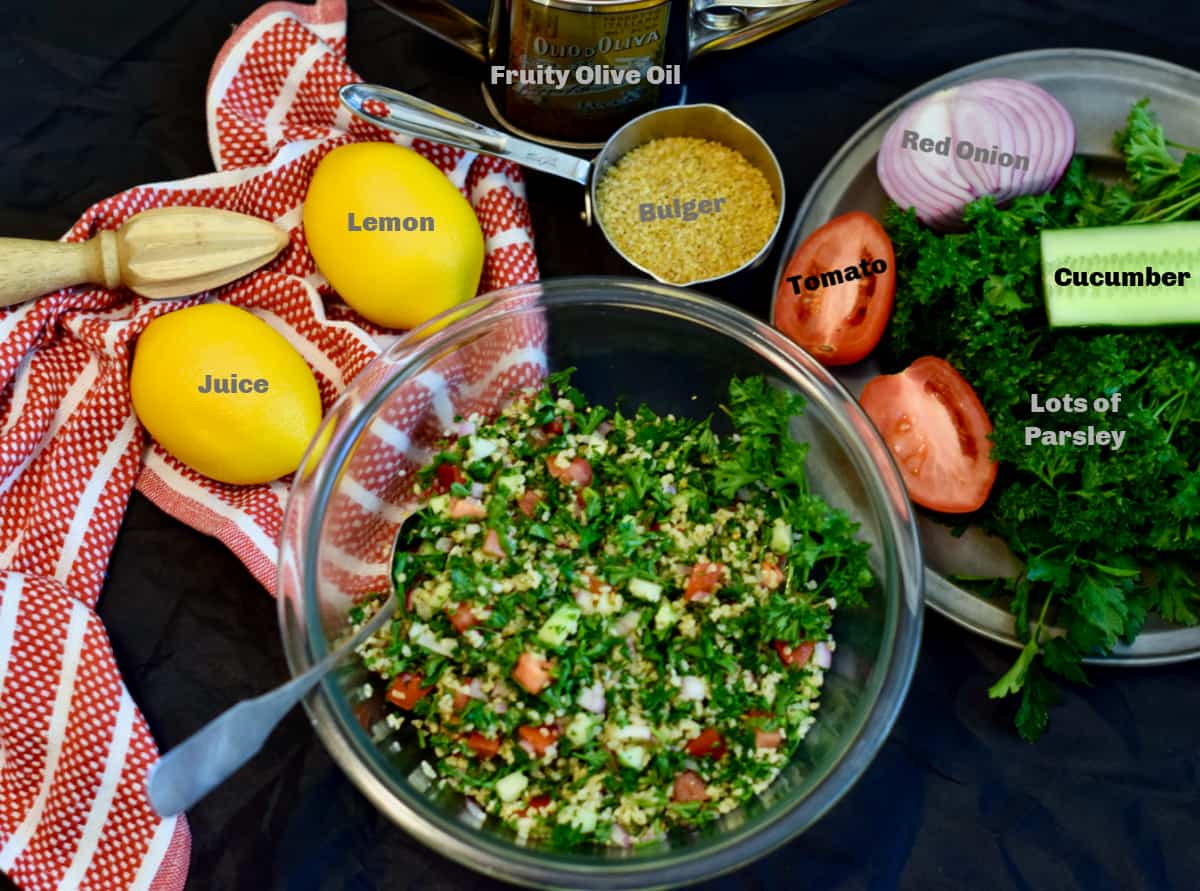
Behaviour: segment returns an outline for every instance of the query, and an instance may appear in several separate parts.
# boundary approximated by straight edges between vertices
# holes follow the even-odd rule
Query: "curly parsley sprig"
[[[944,356],[971,382],[993,421],[992,454],[1002,467],[990,500],[972,520],[1002,538],[1026,566],[1022,577],[991,584],[1009,596],[1018,634],[1025,645],[1013,666],[990,688],[993,698],[1020,697],[1015,719],[1020,735],[1033,741],[1045,730],[1058,693],[1056,679],[1086,683],[1081,659],[1134,639],[1151,613],[1187,626],[1200,620],[1200,397],[1200,339],[1195,328],[1055,332],[1047,328],[1040,288],[1039,234],[1045,228],[1097,226],[1200,218],[1200,150],[1169,141],[1143,101],[1135,105],[1114,143],[1124,156],[1130,183],[1109,185],[1090,174],[1083,158],[1074,159],[1059,185],[1047,194],[1019,197],[1002,209],[983,197],[966,208],[967,231],[940,236],[921,225],[912,214],[891,206],[885,222],[896,250],[899,295],[884,348],[886,370],[897,370],[921,354]],[[1125,400],[1120,415],[1076,414],[1078,425],[1110,426],[1117,419],[1128,435],[1120,452],[1099,453],[1082,447],[1031,448],[1023,442],[1031,392],[1110,395],[1118,390]]]

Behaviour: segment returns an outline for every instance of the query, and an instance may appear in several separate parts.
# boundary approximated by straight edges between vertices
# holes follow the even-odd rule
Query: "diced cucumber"
[[[785,554],[789,552],[792,542],[792,531],[790,525],[781,518],[777,518],[773,523],[769,545],[770,549],[777,554]]]
[[[538,632],[537,637],[540,641],[551,647],[561,647],[570,636],[574,634],[577,629],[581,611],[575,603],[569,603],[561,606],[547,619]]]
[[[1086,326],[1143,326],[1200,323],[1200,221],[1041,231],[1042,272],[1047,316],[1051,327]]]
[[[502,778],[495,783],[495,790],[498,797],[505,802],[511,802],[516,800],[528,786],[528,779],[523,772],[517,771]]]
[[[589,834],[595,831],[598,817],[594,804],[586,804],[572,803],[565,806],[558,815],[557,822],[570,825],[583,834]]]
[[[643,770],[649,761],[649,754],[646,748],[638,745],[632,745],[618,748],[616,753],[618,762],[625,766],[633,769],[639,771]]]
[[[569,722],[565,729],[565,735],[572,744],[579,746],[584,746],[591,740],[600,723],[599,718],[593,715],[583,713],[579,713]]]
[[[435,514],[447,514],[449,505],[449,496],[443,494],[431,497],[428,502],[428,508]]]
[[[655,615],[654,621],[655,629],[660,632],[665,631],[674,625],[679,617],[670,600],[664,600],[661,604]]]
[[[485,459],[494,454],[498,448],[498,443],[492,440],[473,436],[470,440],[467,461],[472,464]]]
[[[662,592],[662,586],[656,583],[646,580],[638,578],[631,578],[628,583],[628,590],[631,595],[652,603],[656,602],[660,599]]]
[[[520,473],[511,473],[498,476],[496,482],[497,487],[511,494],[516,494],[522,491],[525,486],[525,482],[524,475]]]

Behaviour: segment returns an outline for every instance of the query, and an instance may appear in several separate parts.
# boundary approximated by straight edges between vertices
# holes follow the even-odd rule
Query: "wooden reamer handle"
[[[116,232],[105,230],[85,243],[67,243],[14,238],[0,238],[0,307],[15,304],[76,284],[89,283],[114,288],[121,284],[118,237]]]

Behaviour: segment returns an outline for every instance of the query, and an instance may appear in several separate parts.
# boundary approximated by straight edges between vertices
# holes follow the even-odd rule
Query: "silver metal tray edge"
[[[1059,48],[1020,52],[994,57],[950,71],[904,94],[869,119],[845,143],[818,174],[803,199],[783,245],[772,289],[771,314],[774,318],[775,297],[790,255],[803,238],[832,217],[854,208],[877,214],[885,207],[886,195],[873,206],[865,206],[862,197],[847,193],[881,191],[874,173],[874,160],[884,132],[901,110],[913,101],[938,90],[981,77],[1015,77],[1041,84],[1071,109],[1077,130],[1076,152],[1099,159],[1119,157],[1111,145],[1111,134],[1122,126],[1130,104],[1146,95],[1163,120],[1168,120],[1174,137],[1190,144],[1200,144],[1200,72],[1142,55],[1091,48]],[[931,565],[926,565],[926,602],[931,609],[971,632],[1012,647],[1020,647],[1012,614],[1000,605],[957,586]],[[1088,664],[1115,666],[1148,667],[1200,659],[1200,628],[1183,628],[1152,618],[1133,644],[1117,646],[1109,656],[1086,658]],[[872,373],[868,360],[838,378],[856,395]],[[1071,107],[1091,93],[1097,99],[1081,109]],[[1192,106],[1183,114],[1172,113],[1170,105]],[[1102,104],[1106,110],[1096,113],[1095,106]],[[1114,117],[1106,109],[1121,109]]]

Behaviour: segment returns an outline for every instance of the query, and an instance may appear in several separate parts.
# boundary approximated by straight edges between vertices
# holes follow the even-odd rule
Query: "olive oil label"
[[[608,12],[591,5],[586,12],[524,0],[514,0],[508,69],[519,71],[550,70],[545,77],[523,78],[507,87],[506,113],[517,125],[535,132],[551,132],[560,128],[565,118],[581,131],[605,137],[614,125],[657,106],[662,75],[670,7],[666,0],[648,0],[620,5]]]

